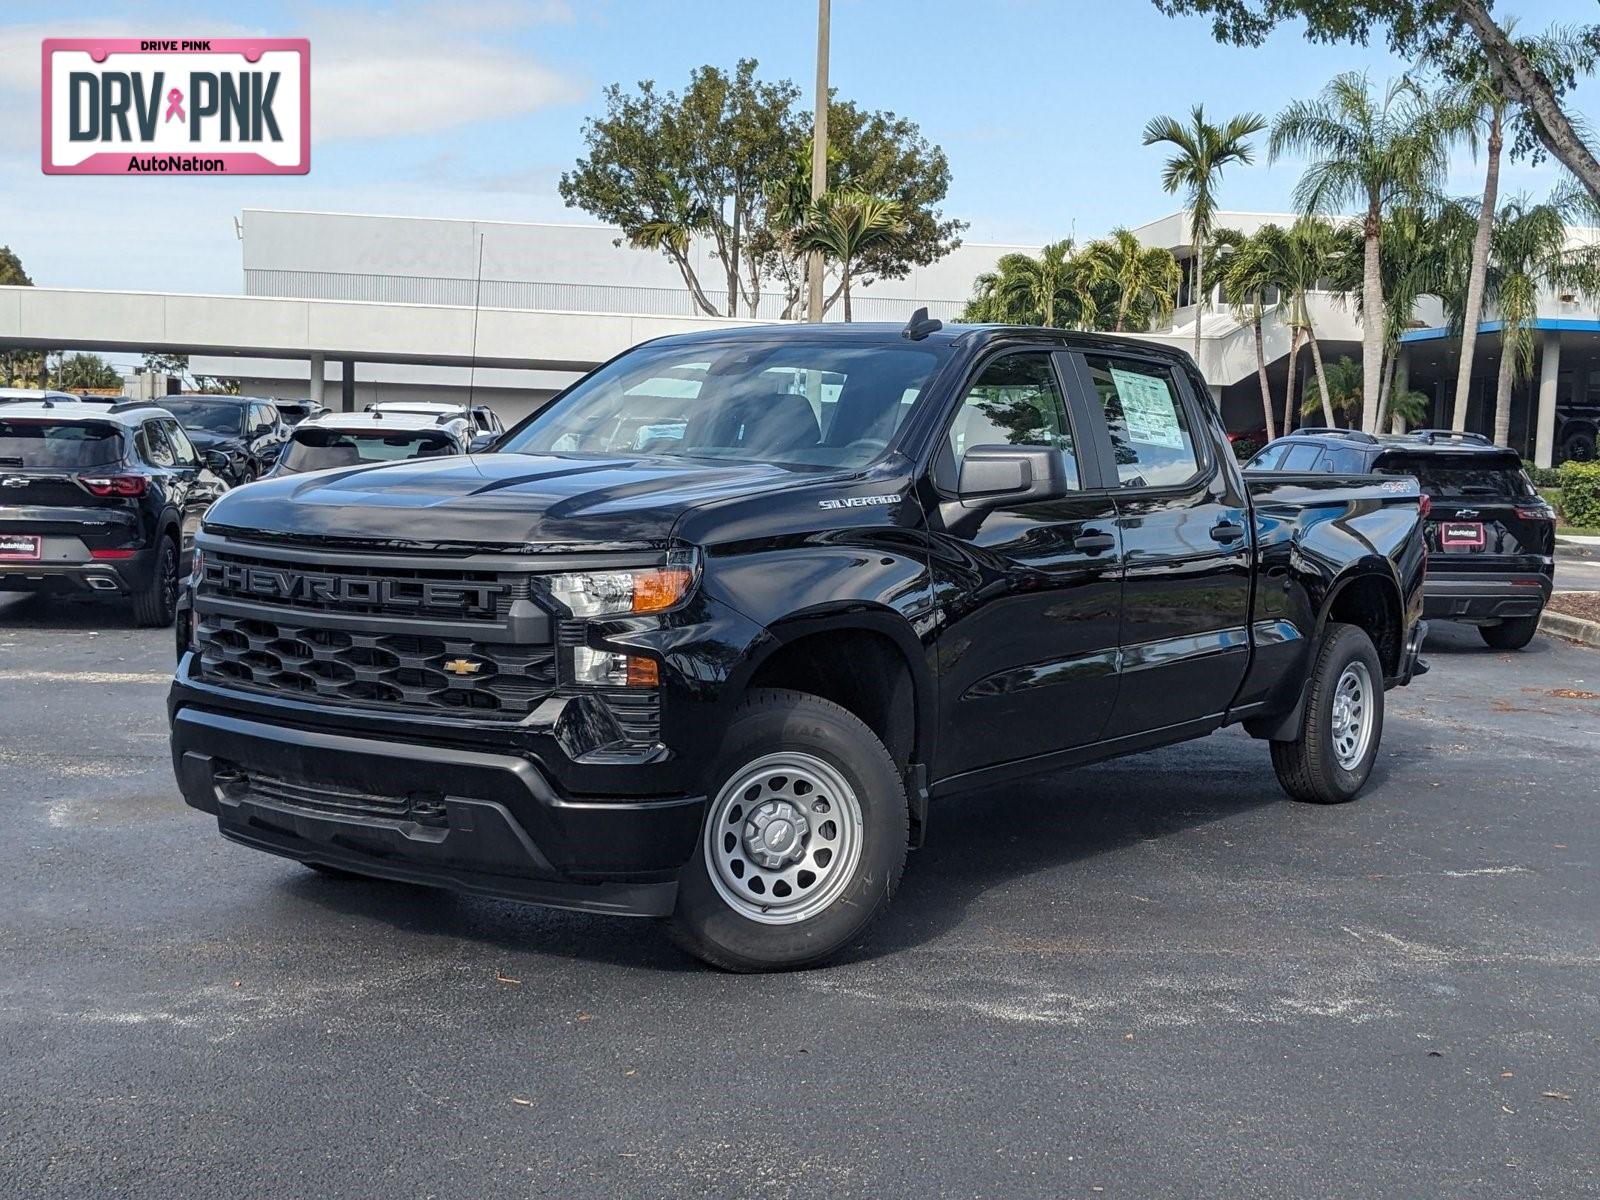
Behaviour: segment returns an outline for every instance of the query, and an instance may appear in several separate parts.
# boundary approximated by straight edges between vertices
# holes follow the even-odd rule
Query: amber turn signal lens
[[[665,611],[679,603],[688,593],[693,583],[693,573],[689,568],[668,567],[655,570],[635,572],[632,611],[636,613],[649,613]]]
[[[659,666],[655,659],[637,656],[628,656],[627,661],[626,682],[628,687],[659,687]]]

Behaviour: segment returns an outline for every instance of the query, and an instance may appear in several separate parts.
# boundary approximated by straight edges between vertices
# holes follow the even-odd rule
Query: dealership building
[[[677,269],[664,255],[631,248],[616,229],[600,226],[255,210],[242,214],[242,291],[228,296],[0,287],[0,346],[188,353],[193,373],[236,380],[247,395],[319,398],[331,406],[357,407],[378,399],[423,398],[488,402],[509,421],[535,409],[582,373],[648,337],[782,318],[784,299],[774,286],[763,295],[754,315],[708,316],[697,310]],[[1542,297],[1535,326],[1535,370],[1513,390],[1511,442],[1539,462],[1593,455],[1596,417],[1600,415],[1600,322],[1593,297],[1551,292]],[[1222,304],[1214,283],[1204,309],[1194,304],[1188,214],[1179,212],[1132,230],[1144,244],[1170,249],[1184,267],[1185,283],[1170,324],[1140,336],[1194,351],[1195,321],[1201,322],[1197,360],[1231,430],[1251,433],[1264,425],[1252,329]],[[980,275],[1007,252],[1037,247],[967,243],[929,267],[856,287],[852,300],[856,319],[903,322],[917,306],[947,321],[957,318]],[[1431,399],[1430,426],[1449,426],[1459,346],[1436,299],[1425,297],[1402,341],[1401,380]],[[1308,306],[1326,362],[1360,358],[1359,318],[1352,300],[1330,292],[1312,292]],[[1467,427],[1486,433],[1492,426],[1501,327],[1491,311],[1480,330]],[[1269,377],[1281,413],[1291,331],[1271,312],[1262,329]],[[713,307],[726,308],[719,264],[707,246],[692,250],[696,273]],[[1249,233],[1267,223],[1289,224],[1292,214],[1220,213],[1218,224]],[[1574,242],[1593,243],[1600,231],[1573,229]],[[1301,381],[1311,368],[1302,350]]]

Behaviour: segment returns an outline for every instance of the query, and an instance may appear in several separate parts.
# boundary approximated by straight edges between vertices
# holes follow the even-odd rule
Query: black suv
[[[1426,429],[1404,435],[1376,436],[1351,430],[1304,429],[1272,442],[1246,464],[1246,470],[1341,475],[1375,474],[1415,476],[1431,504],[1423,525],[1430,557],[1425,582],[1425,617],[1474,623],[1487,645],[1497,649],[1519,649],[1530,643],[1553,586],[1555,511],[1538,495],[1514,450],[1495,445],[1479,434]]]
[[[270,469],[289,437],[290,427],[279,412],[274,401],[251,397],[185,394],[164,398],[161,405],[179,419],[194,444],[233,485],[251,482]]]
[[[44,400],[33,404],[8,404],[0,413],[0,590],[44,592],[81,591],[129,597],[138,623],[158,627],[172,622],[179,578],[186,569],[201,516],[228,486],[211,471],[172,414],[143,402],[102,407]]]

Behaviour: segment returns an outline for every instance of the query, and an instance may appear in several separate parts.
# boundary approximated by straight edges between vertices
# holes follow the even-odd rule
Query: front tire
[[[909,812],[901,776],[884,745],[865,724],[839,705],[805,693],[772,689],[754,691],[736,710],[719,757],[707,777],[710,799],[696,853],[680,874],[677,906],[668,926],[674,940],[689,953],[722,969],[744,972],[790,969],[821,962],[860,934],[890,898],[903,870],[908,844]]]
[[[172,538],[162,536],[150,582],[133,596],[133,615],[137,624],[144,627],[166,627],[171,625],[175,617],[178,588],[178,554],[176,545]]]
[[[1381,741],[1384,707],[1382,667],[1371,639],[1361,628],[1332,622],[1326,628],[1313,666],[1297,740],[1271,743],[1272,760],[1279,782],[1293,799],[1315,803],[1340,803],[1353,799],[1367,781]]]
[[[1497,650],[1519,650],[1528,645],[1536,634],[1541,614],[1535,614],[1527,617],[1507,618],[1494,625],[1479,626],[1479,632],[1486,645]]]

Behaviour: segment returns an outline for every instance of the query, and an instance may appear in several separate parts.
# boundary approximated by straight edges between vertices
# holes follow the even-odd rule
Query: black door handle
[[[1220,543],[1235,541],[1244,538],[1246,531],[1243,525],[1229,522],[1220,522],[1209,531],[1211,538]]]
[[[1075,549],[1082,551],[1095,552],[1112,549],[1115,545],[1115,538],[1109,534],[1093,530],[1086,530],[1075,538],[1073,544]]]

